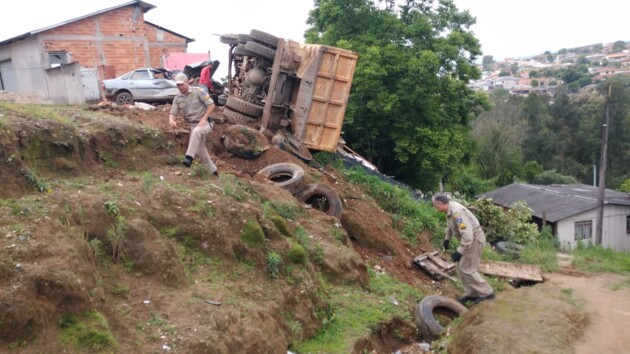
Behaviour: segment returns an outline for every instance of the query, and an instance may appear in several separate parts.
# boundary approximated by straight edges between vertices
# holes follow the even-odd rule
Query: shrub
[[[265,240],[263,231],[259,224],[256,220],[248,220],[245,225],[242,232],[241,240],[250,246],[259,246],[263,244]]]
[[[307,253],[304,247],[303,248],[300,244],[294,243],[293,244],[287,255],[288,259],[292,262],[298,264],[302,264],[306,263],[307,257]]]
[[[566,176],[559,173],[554,169],[550,170],[544,171],[542,173],[538,174],[534,177],[533,183],[538,184],[544,185],[557,184],[573,184],[578,183],[576,179],[570,176]]]
[[[280,275],[279,267],[282,262],[282,258],[281,257],[277,252],[272,251],[267,254],[267,264],[269,273],[272,278],[278,278]]]

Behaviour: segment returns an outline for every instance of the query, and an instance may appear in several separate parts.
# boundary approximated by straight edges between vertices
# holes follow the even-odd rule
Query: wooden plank
[[[502,277],[511,278],[534,281],[537,282],[543,282],[542,271],[539,266],[528,264],[519,264],[506,262],[492,261],[482,261],[479,267],[479,271],[485,274]]]

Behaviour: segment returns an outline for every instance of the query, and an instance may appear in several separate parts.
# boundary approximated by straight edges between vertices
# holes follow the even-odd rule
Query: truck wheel
[[[446,322],[450,323],[454,319],[466,313],[468,308],[454,300],[441,295],[431,295],[423,298],[416,306],[414,314],[416,322],[421,332],[427,339],[432,340],[437,339],[444,332],[445,328]]]
[[[235,155],[248,159],[256,158],[269,148],[267,138],[262,133],[255,129],[242,125],[235,125],[226,130],[225,134],[224,145],[227,151],[228,151]]]
[[[278,37],[272,35],[258,30],[252,29],[249,35],[251,40],[252,40],[265,45],[273,49],[277,49]]]
[[[275,57],[276,50],[265,46],[264,45],[250,40],[245,45],[245,50],[246,50],[253,53],[257,56],[265,58],[271,60],[273,60]]]
[[[250,36],[247,34],[238,34],[237,37],[237,42],[240,43],[244,44],[248,41],[250,40]]]
[[[128,92],[121,92],[116,95],[115,102],[118,105],[133,105],[134,103],[133,96]]]
[[[229,96],[226,102],[226,106],[236,111],[254,118],[257,118],[261,116],[263,112],[263,107],[248,102],[232,96]]]
[[[233,52],[234,54],[239,55],[251,57],[255,57],[258,56],[257,54],[252,52],[245,49],[245,44],[240,43],[234,48]]]
[[[276,185],[281,188],[288,190],[293,194],[299,189],[303,181],[304,171],[302,167],[292,163],[276,163],[266,167],[257,172],[257,174],[262,176]]]
[[[298,194],[297,199],[304,203],[309,205],[316,209],[341,219],[342,207],[340,196],[334,190],[327,186],[322,184],[309,184]]]
[[[257,119],[252,118],[248,116],[242,114],[236,111],[234,111],[228,108],[227,108],[223,110],[223,114],[228,118],[228,122],[232,124],[243,124],[243,125],[257,122]]]

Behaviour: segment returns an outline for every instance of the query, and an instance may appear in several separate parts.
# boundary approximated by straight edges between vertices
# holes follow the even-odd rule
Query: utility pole
[[[609,82],[609,89],[605,104],[605,121],[602,127],[602,137],[600,161],[599,181],[598,190],[598,201],[596,225],[595,245],[602,245],[604,200],[605,194],[605,183],[606,179],[607,157],[608,134],[609,120],[609,109],[611,93],[611,85]]]

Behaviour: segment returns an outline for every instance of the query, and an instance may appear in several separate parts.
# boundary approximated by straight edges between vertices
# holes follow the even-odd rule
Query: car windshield
[[[151,79],[151,77],[150,73],[146,70],[140,70],[133,72],[133,73],[130,78],[130,79],[135,80],[147,80]]]

